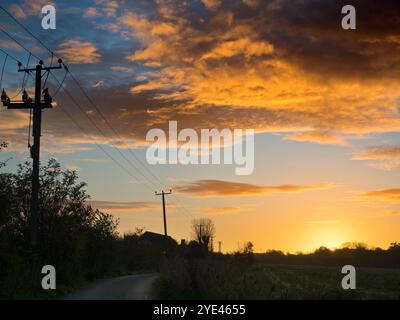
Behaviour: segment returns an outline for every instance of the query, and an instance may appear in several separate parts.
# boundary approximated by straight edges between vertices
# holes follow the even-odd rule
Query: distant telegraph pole
[[[218,249],[219,253],[221,253],[221,249],[222,243],[221,241],[218,242],[219,250]]]
[[[159,196],[160,194],[162,197],[163,214],[164,228],[164,233],[166,237],[167,235],[167,227],[166,214],[165,199],[165,195],[173,194],[171,189],[169,193],[168,191],[167,193],[163,191],[160,193],[155,192],[155,195]]]
[[[40,217],[39,202],[39,195],[40,183],[39,179],[40,163],[40,148],[41,128],[42,110],[48,108],[52,108],[52,99],[48,92],[48,88],[45,88],[42,93],[41,83],[42,77],[42,71],[49,72],[53,69],[61,69],[62,59],[58,60],[59,65],[52,67],[43,67],[43,60],[39,61],[35,68],[21,68],[22,64],[18,63],[19,68],[18,72],[26,72],[29,77],[31,72],[35,72],[35,96],[34,101],[29,96],[25,89],[22,95],[22,101],[11,101],[3,88],[1,96],[1,101],[6,108],[11,109],[33,109],[33,121],[32,134],[34,143],[30,147],[30,151],[33,161],[31,190],[31,213],[29,221],[30,234],[30,238],[32,246],[36,246],[38,239],[38,234]],[[43,93],[43,101],[41,98]]]

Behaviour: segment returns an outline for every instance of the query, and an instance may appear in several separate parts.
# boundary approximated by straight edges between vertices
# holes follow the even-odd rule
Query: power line
[[[78,87],[88,100],[91,104],[96,110],[107,125],[113,132],[117,137],[127,148],[127,149],[130,153],[142,166],[146,171],[162,185],[164,183],[160,181],[158,177],[153,174],[143,163],[136,155],[136,154],[132,152],[130,148],[124,143],[122,138],[119,134],[109,122],[102,112],[101,111],[96,105],[91,98],[86,92],[86,91],[80,84],[75,77],[71,72],[69,72],[72,78]]]
[[[60,108],[65,115],[69,118],[86,137],[89,137],[97,147],[121,169],[136,180],[139,180],[136,175],[132,174],[132,172],[127,169],[122,165],[108,152],[107,152],[105,148],[96,142],[94,138],[89,136],[85,130],[75,120],[64,108]],[[88,119],[98,130],[105,138],[107,138],[100,128],[97,125],[88,115],[70,93],[63,87],[63,83],[68,73],[65,65],[66,71],[62,82],[59,82],[58,78],[49,70],[49,74],[51,73],[53,78],[58,82],[59,86],[57,92],[63,88],[65,92],[74,103],[85,115]],[[126,158],[120,150],[111,143],[114,149],[116,149],[124,158],[126,160],[137,169],[140,174],[148,181],[155,186],[144,174]],[[179,204],[178,209],[187,209],[181,205],[179,201],[175,201]],[[146,185],[148,184],[143,184],[148,190],[152,191],[153,190]],[[33,75],[28,72],[28,77]],[[164,211],[165,209],[165,203],[164,205]],[[164,224],[166,229],[165,222]],[[18,61],[17,59],[14,60]]]
[[[72,73],[68,70],[67,70],[71,77],[77,85],[78,87],[88,100],[91,104],[96,110],[107,125],[124,145],[125,145],[130,154],[137,160],[148,173],[159,182],[161,186],[164,184],[161,180],[150,171],[136,155],[132,151],[123,141],[123,140],[115,129],[111,125],[101,111],[86,92],[80,84]],[[0,4],[0,9],[4,11],[10,18],[22,28],[32,37],[42,45],[52,56],[52,59],[55,55],[55,57],[60,58],[39,38],[35,35],[26,27],[20,22],[2,6]],[[14,38],[9,34],[6,31],[2,30],[5,33],[18,44],[28,52],[31,52],[22,45]],[[36,55],[36,57],[40,60]],[[47,82],[47,77],[46,80]]]
[[[49,75],[49,71],[46,75],[45,81],[44,81],[42,89],[45,89]],[[53,63],[54,55],[52,54],[51,58],[50,67],[51,67]],[[60,62],[60,57],[59,60]]]
[[[82,108],[64,87],[63,90],[85,115],[95,126],[97,129],[97,126],[93,121]],[[74,123],[86,136],[88,136],[84,129],[76,122],[70,114],[68,114],[64,108],[60,108]],[[102,146],[95,141],[93,137],[91,137],[91,140],[109,157],[115,162],[116,162],[118,166],[122,168],[122,165],[120,164],[108,154]],[[177,203],[182,207],[177,207],[179,208],[186,209],[176,198],[174,195],[175,194],[167,193],[172,195]],[[52,72],[51,73],[52,77],[60,84],[59,89],[62,85]],[[142,175],[148,181],[154,186],[156,185],[149,180],[148,180],[146,176]],[[120,151],[117,147],[114,147],[121,155],[123,154]],[[106,136],[102,133],[100,128],[100,132],[106,139]],[[136,180],[140,180],[137,177],[133,176]],[[135,165],[135,167],[139,173],[141,173],[136,167]],[[123,167],[123,170],[126,171],[126,168]],[[148,189],[152,191],[152,190],[145,185]],[[127,160],[129,164],[131,162]],[[125,156],[124,159],[126,159]]]
[[[1,72],[0,83],[0,89],[2,89],[2,85],[4,72],[5,68],[7,62],[8,54],[6,54],[3,64]]]
[[[0,48],[0,51],[4,53],[6,56],[3,65],[1,73],[0,88],[1,90],[5,66],[7,61],[8,56],[12,59],[17,62],[18,66],[23,65],[19,60],[12,55],[6,51]],[[29,123],[28,138],[28,150],[31,146],[30,141],[31,135],[31,131],[32,113],[32,109],[30,109]],[[25,72],[24,75],[23,79],[24,79],[25,79],[25,76],[33,78],[32,74],[29,72]],[[24,85],[24,80],[23,81],[22,86],[22,87],[18,94],[16,95],[12,98],[10,99],[13,99],[19,94],[22,92]],[[29,55],[28,62],[29,65],[29,60],[31,55]],[[24,68],[25,68],[29,67],[28,66],[27,64]]]
[[[104,154],[108,157],[120,168],[129,175],[136,180],[139,180],[136,176],[122,165],[108,152],[106,150],[101,144],[97,143],[95,139],[89,134],[87,132],[73,117],[72,115],[58,104],[59,108],[75,125],[85,136],[87,138],[91,140]],[[147,185],[145,185],[148,189],[152,191]]]
[[[108,139],[106,135],[103,131],[97,124],[87,113],[83,108],[70,93],[65,87],[64,91],[73,102],[80,110],[81,112],[85,114],[85,116],[100,133],[105,139]],[[110,143],[113,147],[121,156],[123,158],[136,170],[141,174],[141,176],[151,184],[156,187],[158,187],[156,185],[143,174],[141,172],[130,160],[130,159],[126,157],[118,147],[111,141],[109,141]],[[51,74],[56,81],[61,85],[61,84],[58,79],[57,79],[53,73],[51,73]]]
[[[162,187],[164,184],[158,177],[154,175],[140,159],[133,152],[123,141],[123,140],[119,134],[113,127],[101,111],[86,92],[84,88],[81,86],[79,82],[72,73],[68,70],[68,72],[78,87],[85,96],[87,99],[99,114],[100,115],[102,119],[107,125],[114,133],[117,137],[126,147],[126,148],[129,152],[141,165],[145,170],[159,182]],[[174,194],[172,194],[173,197],[176,203],[179,205],[178,208],[184,210],[185,212],[186,213],[190,215],[189,211],[184,207]],[[136,166],[134,166],[137,170],[138,170]],[[155,186],[155,184],[151,182],[154,186]],[[148,180],[147,178],[146,176],[146,180]],[[57,78],[56,81],[58,81]]]
[[[0,31],[2,31],[8,37],[16,43],[27,52],[29,53],[39,61],[41,61],[41,58],[40,58],[36,55],[33,53],[18,41],[18,40],[5,30],[4,30],[2,26],[0,26]]]
[[[70,71],[66,69],[71,76],[74,81],[85,96],[102,118],[104,121],[127,148],[129,152],[141,165],[146,171],[162,185],[164,184],[156,175],[155,176],[132,151],[125,143],[118,133],[111,125],[103,114]],[[16,23],[21,27],[32,37],[37,41],[51,54],[53,60],[54,55],[58,58],[52,50],[48,47],[35,35],[26,27],[7,11],[4,7],[0,5],[0,9],[2,10]],[[1,27],[1,31],[23,48],[26,51],[32,54],[36,58],[40,61],[41,59],[37,56],[33,54],[24,46]],[[145,177],[140,170],[127,159],[117,147],[115,147],[124,159],[131,163],[136,170],[143,176]],[[60,89],[65,79],[65,75],[62,82],[60,83],[57,78],[53,75],[59,84]],[[174,195],[173,195],[176,200],[178,204],[180,204],[182,209],[189,213],[186,208],[181,205]],[[90,120],[93,124],[93,121],[88,117],[87,113],[81,110]],[[146,177],[145,179],[154,185],[152,181],[151,181]],[[47,81],[48,74],[45,80]],[[101,132],[104,137],[105,135]],[[64,64],[65,68],[67,66]]]
[[[21,66],[26,69],[28,68],[28,66],[27,64],[25,65],[19,60],[8,52],[0,48],[0,51],[4,53],[6,56],[6,58],[4,62],[1,76],[1,80],[3,80],[3,75],[5,67],[5,63],[6,63],[8,57],[12,59],[16,62],[17,62],[18,66]],[[31,73],[30,72],[26,72],[24,75],[23,79],[22,88],[27,81],[28,76],[29,77],[31,77],[34,81],[34,79]],[[15,95],[12,99],[16,97],[18,94],[22,92],[22,90],[21,89],[17,95]],[[29,63],[31,54],[28,59],[28,63]],[[25,79],[25,75],[26,73],[27,77]]]
[[[19,95],[21,94],[21,93],[24,89],[27,82],[27,77],[31,76],[30,71],[25,71],[27,72],[24,72],[21,86],[20,90],[14,96],[10,98],[11,100],[15,98]],[[26,68],[28,68],[31,56],[32,56],[30,52],[29,55],[26,65]]]
[[[75,77],[70,71],[68,71],[71,77],[74,81],[78,87],[85,96],[87,99],[100,115],[103,120],[114,133],[118,138],[126,147],[129,152],[142,166],[145,170],[159,182],[162,187],[164,184],[158,177],[154,175],[140,159],[136,155],[123,141],[123,140],[119,134],[112,126],[104,115],[101,111],[96,105],[88,94],[87,94],[85,89],[81,86],[79,82]],[[190,214],[186,209],[179,201],[173,193],[172,195],[176,202],[180,205],[182,209],[186,211],[186,213]]]
[[[14,60],[15,62],[20,63],[20,60],[19,60],[10,54],[6,51],[1,48],[0,49],[1,53],[2,52],[7,56]]]
[[[127,173],[136,180],[139,180],[137,176],[134,175],[117,161],[112,155],[105,150],[101,145],[97,143],[93,137],[89,136],[85,130],[75,120],[64,108],[60,108],[60,109],[82,132],[85,136],[86,137],[93,141],[94,144],[114,162],[125,172]],[[7,52],[1,49],[0,50],[3,52],[8,56],[15,60],[19,62],[18,60]],[[62,81],[57,91],[57,93],[61,87],[62,89]],[[54,78],[56,76],[52,73],[51,73]],[[65,73],[64,80],[65,78],[67,73]],[[32,78],[32,76],[29,72],[29,76],[31,76]],[[150,191],[154,191],[153,190],[149,188]],[[57,81],[59,80],[56,77]],[[147,184],[146,187],[148,187]]]
[[[53,55],[57,57],[52,50],[51,50],[36,36],[24,25],[17,19],[7,10],[2,6],[0,4],[0,9],[4,11],[11,19],[21,27],[31,36],[36,40],[47,50]]]
[[[58,87],[55,91],[53,95],[53,98],[56,97],[59,92],[62,88],[68,74],[68,72],[65,72],[64,76],[61,82]]]
[[[128,147],[128,151],[133,155],[136,160],[138,160],[145,169],[147,171],[154,177],[162,184],[162,183],[156,176],[151,173],[140,160],[129,148],[123,141],[122,139],[113,127],[112,127],[103,114],[86,92],[77,80],[64,64],[66,70],[71,76],[71,77],[88,100],[100,115],[101,117],[114,133],[122,142],[126,146]],[[6,31],[0,27],[0,31],[4,33],[11,39],[14,41],[22,48],[31,55],[41,61],[41,59],[24,46],[16,39]],[[25,31],[26,31],[32,36],[47,50],[52,54],[52,57],[55,56],[54,52],[51,50],[38,38],[17,20],[13,16],[13,20],[18,21],[18,24],[23,27]],[[144,176],[138,168],[129,160],[125,156],[117,147],[118,151],[125,160],[131,163],[140,174],[147,180],[152,184],[153,184],[148,178]],[[90,119],[90,120],[101,133],[104,137],[105,136],[101,129]],[[10,16],[11,16],[5,8],[0,5],[0,9],[4,11]],[[58,79],[53,75],[54,78],[59,82]],[[88,118],[89,119],[88,115],[83,111]],[[60,87],[63,84],[59,83]],[[157,189],[158,186],[154,184]],[[68,94],[71,98],[70,94]]]
[[[66,88],[63,88],[63,90],[67,95],[70,99],[79,109],[92,124],[99,132],[105,139],[108,139],[104,132],[103,131],[98,125],[87,113],[83,108],[70,93]],[[130,160],[130,159],[125,156],[118,147],[114,146],[116,144],[111,141],[109,141],[112,146],[121,156],[123,158],[140,173],[142,177],[155,187],[156,185],[143,174],[141,172]],[[53,73],[51,73],[52,76],[55,80],[61,87],[61,82],[57,79]]]

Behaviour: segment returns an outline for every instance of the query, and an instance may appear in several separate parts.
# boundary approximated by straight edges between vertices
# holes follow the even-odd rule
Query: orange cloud
[[[101,16],[101,14],[97,8],[95,7],[89,7],[84,10],[84,14],[89,17],[96,17]]]
[[[107,100],[106,89],[96,91],[105,110],[111,114],[117,112],[121,117],[108,117],[113,124],[121,128],[121,135],[143,139],[143,134],[149,126],[162,124],[169,119],[176,119],[188,127],[210,126],[253,128],[258,132],[276,132],[287,133],[286,139],[324,144],[346,145],[346,135],[373,133],[395,132],[400,130],[400,120],[397,100],[400,89],[400,82],[392,76],[399,68],[398,56],[391,53],[398,49],[399,37],[393,35],[394,26],[390,23],[386,26],[381,26],[379,34],[344,33],[332,27],[331,20],[315,19],[310,3],[292,4],[286,1],[270,1],[244,0],[236,2],[224,1],[217,5],[219,1],[206,1],[215,11],[206,15],[196,16],[196,12],[187,13],[188,6],[180,2],[158,1],[156,7],[136,12],[132,9],[119,11],[115,1],[96,0],[96,9],[104,15],[103,9],[109,4],[110,14],[117,14],[113,23],[102,25],[108,30],[117,31],[131,49],[133,38],[138,45],[134,51],[124,54],[127,61],[122,70],[129,72],[134,68],[135,78],[113,96],[114,101]],[[73,50],[70,39],[59,47],[77,63],[92,63],[102,58],[94,44],[80,41],[85,49]],[[397,158],[370,165],[387,169],[399,166]],[[323,4],[318,9],[324,11],[328,19],[332,14],[331,5]],[[136,123],[144,123],[132,129],[130,124],[134,116]],[[392,16],[390,8],[381,11]],[[373,19],[372,24],[386,19]],[[127,106],[136,105],[134,112]],[[298,16],[294,14],[303,10],[304,14]],[[121,112],[121,106],[128,110]]]
[[[119,7],[118,1],[112,0],[95,0],[95,3],[99,6],[100,6],[102,11],[106,16],[111,17],[115,17],[116,15],[116,11]]]
[[[217,10],[221,5],[222,1],[220,0],[201,0],[205,7],[210,10],[213,11]]]
[[[368,165],[378,169],[385,170],[389,170],[400,167],[400,146],[376,146],[374,147],[369,147],[359,152],[352,157],[353,160],[366,161],[374,161]]]
[[[159,21],[151,21],[146,18],[147,17],[139,16],[133,11],[126,14],[120,18],[120,22],[124,25],[130,27],[134,32],[132,35],[145,43],[147,43],[155,40],[159,37],[166,36],[170,36],[178,33],[179,29],[179,25],[175,25],[171,23],[167,22]]]
[[[90,151],[94,150],[94,148],[86,147],[80,147],[76,145],[65,145],[65,144],[62,146],[58,145],[50,146],[45,148],[46,151],[52,154],[70,154],[78,152],[86,151]]]
[[[395,217],[400,216],[400,210],[387,210],[383,212],[382,212],[381,216],[386,217]]]
[[[15,42],[11,40],[2,40],[4,39],[0,40],[0,46],[4,48],[7,48],[19,51],[23,51],[23,48],[22,48]]]
[[[175,186],[173,189],[180,193],[201,197],[230,196],[253,196],[274,193],[292,193],[316,190],[323,190],[331,187],[331,184],[307,185],[290,185],[268,186],[262,186],[251,184],[234,182],[219,180],[197,180],[182,186]]]
[[[111,69],[115,71],[128,72],[133,72],[134,70],[134,68],[121,66],[112,66]]]
[[[126,57],[129,60],[134,62],[137,61],[148,61],[146,62],[158,60],[159,58],[168,53],[169,50],[167,44],[163,42],[156,42],[151,44],[146,48],[145,49],[136,51],[135,53]]]
[[[307,142],[312,142],[320,144],[329,144],[345,146],[347,145],[346,141],[341,137],[337,136],[333,134],[320,132],[307,132],[303,133],[299,133],[288,135],[283,139],[288,140]]]
[[[367,192],[361,195],[362,198],[373,200],[377,200],[396,201],[400,201],[400,188],[393,188],[389,189],[383,189]]]
[[[16,18],[21,19],[25,19],[27,16],[24,11],[20,6],[16,4],[12,4],[9,8],[9,10]]]
[[[4,131],[3,133],[9,132],[20,128],[28,127],[29,121],[29,113],[17,110],[7,110],[1,106],[0,111],[0,132]]]
[[[260,0],[243,0],[243,3],[251,7],[256,7],[260,4]],[[274,3],[275,2],[275,3],[279,1],[272,1],[271,3]]]
[[[264,41],[254,41],[247,37],[246,38],[236,39],[238,40],[227,41],[220,44],[217,47],[203,55],[202,59],[215,59],[228,58],[232,57],[236,55],[242,54],[246,57],[256,56],[260,56],[268,54],[272,54],[274,50],[273,46],[269,43]]]
[[[42,13],[42,7],[46,5],[52,5],[56,8],[54,1],[44,0],[38,0],[32,1],[28,0],[24,0],[20,5],[16,4],[12,4],[9,8],[9,10],[16,18],[20,19],[24,19],[30,16],[36,16],[41,17]]]
[[[99,62],[102,56],[97,50],[96,46],[92,43],[88,41],[72,40],[67,40],[66,42],[62,43],[57,51],[57,53],[65,58],[68,63],[75,64],[94,64]]]
[[[367,148],[359,153],[355,155],[354,154],[353,160],[380,160],[393,158],[398,157],[400,157],[400,147],[398,146],[377,146],[375,147],[371,147]]]
[[[218,1],[202,1],[216,12],[201,23],[194,23],[177,8],[168,7],[163,1],[163,6],[155,16],[138,15],[132,11],[120,19],[121,24],[132,29],[132,36],[139,40],[141,47],[125,58],[132,61],[157,70],[130,89],[133,94],[145,94],[162,103],[174,104],[175,113],[191,111],[193,115],[201,115],[210,106],[237,110],[248,109],[248,115],[260,110],[267,112],[280,112],[279,118],[254,124],[251,116],[241,120],[244,127],[257,126],[258,131],[295,132],[287,138],[299,141],[308,141],[323,144],[347,145],[341,134],[378,133],[400,130],[396,92],[400,92],[400,82],[378,71],[390,69],[391,64],[397,65],[397,58],[388,59],[387,50],[368,46],[368,54],[358,49],[357,44],[373,39],[360,34],[349,42],[342,33],[326,30],[327,26],[321,20],[309,22],[322,24],[322,28],[308,29],[301,25],[297,28],[288,25],[292,16],[283,11],[282,7],[288,10],[305,10],[301,5],[296,9],[281,1],[272,1],[265,5],[255,0],[243,0],[244,5],[253,7],[260,6],[259,10],[246,9],[244,15],[251,15],[242,19],[239,13],[240,5],[229,8],[228,2],[220,6]],[[334,48],[339,44],[347,50],[341,60],[326,50],[325,36],[328,31],[333,34],[331,42]],[[354,68],[354,51],[359,55],[358,60],[367,61],[361,66],[372,66],[368,70],[364,67]],[[385,36],[384,45],[396,45],[397,38]],[[281,31],[288,40],[282,41],[270,35]],[[263,17],[269,15],[278,19],[264,25]],[[320,53],[328,60],[323,59],[316,63],[316,55]],[[364,74],[371,72],[375,75],[373,80]],[[348,77],[351,66],[355,76]],[[295,39],[286,34],[288,30],[294,34]],[[346,69],[346,77],[339,72]],[[335,132],[336,136],[326,132]],[[310,41],[309,32],[313,35]]]

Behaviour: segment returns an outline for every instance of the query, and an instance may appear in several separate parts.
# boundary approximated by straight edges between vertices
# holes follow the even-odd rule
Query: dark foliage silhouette
[[[192,222],[192,231],[194,240],[199,244],[211,251],[213,251],[213,238],[214,240],[216,230],[214,222],[210,219],[206,218],[202,218],[198,219],[194,219]]]
[[[344,245],[342,249],[332,250],[322,247],[309,254],[286,254],[281,251],[272,250],[265,253],[253,253],[254,246],[250,241],[246,243],[236,252],[228,254],[212,253],[196,241],[192,241],[187,245],[182,245],[165,259],[161,267],[161,275],[158,283],[161,298],[170,299],[319,299],[399,299],[400,259],[400,244],[394,243],[386,250],[375,248],[369,249],[366,245],[358,243],[349,243]],[[341,285],[342,274],[341,267],[348,264],[356,266],[357,270],[358,287],[356,292],[342,290]]]
[[[111,215],[93,208],[85,203],[89,197],[85,190],[86,184],[78,181],[78,176],[75,171],[67,170],[63,171],[58,162],[53,159],[41,167],[40,174],[41,187],[40,192],[40,208],[41,215],[38,247],[31,249],[29,242],[28,217],[29,219],[31,166],[29,162],[19,165],[16,173],[0,173],[0,297],[5,298],[49,297],[66,293],[89,281],[103,277],[126,274],[138,269],[154,269],[158,264],[161,254],[160,250],[146,247],[141,244],[140,237],[144,230],[140,229],[121,238],[116,231],[118,221]],[[57,273],[57,292],[41,290],[41,267],[48,264],[55,266]]]
[[[312,253],[305,254],[305,253],[292,254],[288,253],[286,254],[281,251],[271,250],[263,254],[256,254],[257,260],[264,263],[273,264],[311,265],[334,266],[341,266],[349,264],[361,267],[399,268],[400,268],[400,243],[393,242],[387,249],[377,248],[368,248],[367,245],[359,243],[344,243],[341,248],[333,250],[324,247],[320,247]]]
[[[40,201],[41,215],[38,247],[32,248],[29,243],[28,221],[30,206],[31,166],[29,162],[19,165],[15,173],[2,172],[7,168],[6,163],[0,161],[0,257],[0,298],[13,298],[60,297],[96,279],[127,274],[140,270],[160,270],[160,278],[158,282],[161,298],[253,299],[318,298],[398,298],[398,285],[400,262],[400,243],[393,242],[388,249],[370,248],[362,243],[346,243],[342,248],[334,250],[322,247],[309,254],[290,254],[275,250],[264,253],[254,253],[254,245],[248,241],[236,252],[229,254],[213,253],[212,242],[215,235],[215,226],[211,220],[195,220],[192,226],[195,240],[179,245],[172,239],[138,228],[122,237],[116,233],[118,222],[111,215],[92,208],[87,202],[89,196],[86,191],[86,184],[79,181],[77,173],[71,170],[63,170],[56,160],[52,159],[40,169]],[[383,269],[362,269],[357,276],[361,279],[357,295],[345,292],[339,287],[341,276],[340,267],[348,264],[361,268],[366,267]],[[41,267],[48,264],[53,265],[57,272],[57,291],[44,291],[41,287]],[[2,149],[8,146],[4,143],[0,143]]]

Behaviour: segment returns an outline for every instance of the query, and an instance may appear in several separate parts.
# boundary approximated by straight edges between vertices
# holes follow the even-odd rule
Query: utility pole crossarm
[[[47,71],[53,70],[56,69],[61,69],[62,67],[62,59],[58,59],[58,61],[59,65],[55,66],[45,67],[43,67],[43,63],[44,64],[42,60],[40,60],[38,65],[40,65],[42,66],[41,69]],[[19,66],[18,72],[26,72],[28,73],[32,71],[36,71],[37,70],[37,66],[34,68],[21,68],[22,64],[21,62],[18,62],[18,68]]]
[[[62,69],[62,61],[60,58],[58,61],[59,65],[50,67],[43,67],[43,61],[39,61],[39,64],[34,68],[21,68],[22,64],[21,62],[18,62],[18,72],[26,72],[29,76],[31,72],[36,72],[35,81],[35,102],[30,98],[25,90],[23,91],[22,100],[13,101],[9,98],[4,89],[1,96],[1,101],[4,107],[7,107],[7,109],[34,109],[37,107],[43,109],[52,108],[52,99],[49,94],[47,88],[43,90],[44,98],[45,99],[41,100],[40,91],[41,93],[41,85],[42,71],[50,72],[51,70],[58,69]],[[37,86],[38,82],[40,82],[40,87]],[[38,94],[40,96],[36,99]]]
[[[171,192],[165,192],[163,191],[160,193],[155,192],[155,195],[164,195],[162,194],[167,195],[172,194],[172,190],[169,191]]]

